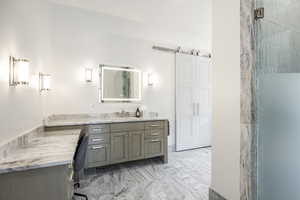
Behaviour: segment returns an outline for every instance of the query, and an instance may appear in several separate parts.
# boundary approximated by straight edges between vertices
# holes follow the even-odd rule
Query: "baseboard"
[[[168,151],[171,152],[175,152],[175,145],[169,145],[168,147]]]
[[[211,188],[209,188],[209,200],[226,200],[226,198],[225,198],[221,195],[215,191]]]

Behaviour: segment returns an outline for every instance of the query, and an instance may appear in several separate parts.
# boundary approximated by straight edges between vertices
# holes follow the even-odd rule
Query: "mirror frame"
[[[142,99],[142,74],[141,70],[135,69],[136,68],[126,67],[117,66],[107,65],[100,65],[100,72],[101,70],[100,79],[101,79],[100,84],[101,84],[100,89],[100,100],[102,103],[107,102],[128,102],[126,103],[133,102],[140,102]],[[136,72],[139,74],[139,93],[138,98],[104,98],[104,92],[103,88],[104,84],[104,78],[103,80],[104,70],[106,69],[118,71],[121,71]]]

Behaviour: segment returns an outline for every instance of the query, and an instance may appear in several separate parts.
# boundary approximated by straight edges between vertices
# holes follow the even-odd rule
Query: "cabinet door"
[[[186,150],[208,146],[210,146],[211,126],[211,85],[210,72],[211,68],[208,59],[189,55],[176,55],[176,151]]]
[[[132,160],[143,159],[144,157],[144,131],[138,131],[134,132],[130,132],[129,135],[129,159]]]
[[[101,145],[101,144],[97,145],[92,145],[88,147],[87,158],[87,167],[89,168],[94,167],[98,167],[109,164],[110,150],[110,146],[105,144]]]
[[[144,147],[145,153],[145,158],[155,157],[163,155],[164,152],[163,147],[163,139],[161,138],[151,138],[153,139],[149,139],[145,140],[145,149]]]
[[[191,145],[194,141],[193,128],[193,118],[196,112],[196,106],[193,100],[193,90],[194,86],[193,77],[193,56],[189,55],[180,54],[176,54],[176,151],[180,151],[190,149],[195,147]]]
[[[124,162],[128,160],[128,132],[123,132],[121,133],[111,133],[111,163],[117,163]]]
[[[193,118],[193,132],[194,138],[191,144],[195,147],[206,147],[212,145],[210,140],[211,136],[211,117],[212,113],[211,100],[211,83],[210,79],[211,69],[208,59],[199,57],[196,57],[195,60],[193,78],[194,82],[193,95],[193,102],[195,102],[195,114]]]

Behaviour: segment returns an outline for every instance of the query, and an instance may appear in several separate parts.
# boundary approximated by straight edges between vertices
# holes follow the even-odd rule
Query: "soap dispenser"
[[[139,107],[138,107],[135,114],[137,118],[140,118],[141,116],[141,112]]]

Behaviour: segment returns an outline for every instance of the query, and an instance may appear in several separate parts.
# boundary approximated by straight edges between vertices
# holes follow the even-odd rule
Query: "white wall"
[[[111,30],[115,33],[119,32],[122,27],[122,35],[126,34],[131,37],[147,40],[158,41],[162,42],[207,50],[211,50],[211,0],[162,0],[126,0],[128,1],[120,0],[91,0],[87,1],[77,0],[51,0],[52,2],[56,2],[63,5],[73,6],[88,11],[97,12],[101,18],[100,20],[110,27],[116,27]]]
[[[99,64],[107,64],[132,66],[140,69],[144,72],[151,71],[158,76],[159,82],[153,88],[143,87],[143,101],[140,103],[147,106],[147,110],[157,112],[161,115],[167,117],[171,122],[171,128],[172,134],[174,129],[174,106],[175,99],[174,76],[174,55],[153,50],[152,46],[154,42],[129,37],[127,31],[119,28],[123,26],[135,28],[130,22],[99,14],[95,12],[83,10],[78,8],[68,7],[53,4],[50,11],[52,18],[51,22],[52,32],[51,43],[53,47],[54,64],[45,72],[52,74],[52,91],[46,94],[44,114],[45,116],[53,114],[92,113],[100,113],[119,112],[122,108],[126,110],[134,112],[139,104],[109,103],[99,103],[99,79],[97,72]],[[84,79],[84,71],[85,67],[91,67],[95,69],[94,83],[86,83]],[[172,145],[175,139],[171,133],[170,142]]]
[[[175,138],[174,136],[175,106],[175,73],[175,58],[173,54],[166,53],[153,50],[152,46],[157,43],[165,43],[173,40],[171,45],[176,45],[176,40],[172,36],[160,38],[163,31],[136,21],[125,18],[117,17],[87,9],[57,4],[51,4],[50,10],[52,18],[51,22],[52,32],[51,42],[53,46],[54,52],[55,64],[46,72],[52,74],[53,80],[53,89],[47,96],[45,111],[45,115],[65,113],[98,113],[113,112],[120,111],[122,107],[130,111],[134,111],[139,104],[106,103],[102,104],[98,102],[98,94],[99,80],[96,74],[95,80],[91,85],[84,82],[84,67],[92,67],[97,70],[99,64],[128,65],[138,68],[145,72],[151,71],[158,76],[159,83],[152,88],[146,87],[143,88],[143,100],[141,104],[146,106],[148,111],[159,112],[160,115],[170,119],[171,137],[169,137],[169,143],[173,146]],[[205,39],[201,37],[206,43],[199,43],[199,41],[187,34],[178,38],[186,37],[187,44],[193,41],[195,49],[201,47],[208,48],[210,37]],[[210,34],[210,28],[206,31]]]
[[[211,188],[229,200],[240,200],[240,0],[223,1],[217,0],[213,0],[213,43],[212,47],[213,61],[213,77],[214,81],[213,92],[213,134],[212,167],[212,179]]]
[[[156,13],[156,23],[151,23],[147,20],[132,19],[127,16],[115,16],[112,12],[104,13],[91,8],[73,7],[69,5],[57,4],[50,1],[40,0],[21,1],[0,0],[1,22],[0,50],[1,60],[0,91],[4,90],[4,98],[0,98],[1,104],[5,109],[0,115],[5,123],[0,129],[0,133],[5,132],[4,140],[12,138],[21,131],[41,123],[42,118],[50,114],[95,113],[116,112],[123,108],[133,112],[138,104],[98,104],[98,79],[97,74],[94,82],[90,84],[84,82],[84,67],[91,67],[97,70],[100,63],[119,65],[127,65],[139,68],[144,72],[151,71],[158,76],[159,83],[152,88],[144,87],[142,104],[146,105],[149,111],[156,111],[171,120],[171,131],[170,144],[174,144],[174,90],[174,55],[167,53],[152,50],[152,44],[164,44],[172,46],[180,45],[190,47],[209,50],[211,37],[210,22],[210,0],[202,0],[203,6],[199,1],[196,5],[202,6],[199,18],[195,8],[195,0],[191,0],[192,4],[186,4],[186,8],[191,12],[183,12],[182,20],[172,21],[172,26],[167,24],[171,18],[165,13]],[[28,58],[32,61],[31,65],[32,73],[36,74],[41,71],[52,75],[52,91],[40,95],[37,88],[17,88],[18,97],[14,93],[14,89],[8,87],[7,64],[9,54]],[[191,26],[185,26],[185,22],[191,18],[201,19],[194,32]],[[22,17],[13,14],[8,6],[21,10]],[[152,11],[157,7],[153,4],[146,4]],[[11,28],[9,17],[17,24]],[[169,9],[178,8],[169,1]],[[138,10],[133,9],[130,13],[143,14]],[[164,27],[158,19],[166,22]],[[24,102],[16,105],[15,100]],[[207,13],[207,19],[201,16]],[[196,19],[190,22],[195,23]],[[174,2],[177,6],[179,2]]]
[[[0,85],[0,145],[9,139],[13,138],[23,132],[31,129],[34,127],[42,124],[42,98],[35,86],[25,87],[20,86],[14,87],[9,87],[9,55],[15,56],[18,58],[28,58],[31,62],[31,73],[36,74],[44,68],[50,66],[51,46],[48,39],[49,37],[47,22],[47,8],[44,3],[36,0],[21,1],[17,0],[0,0]]]

